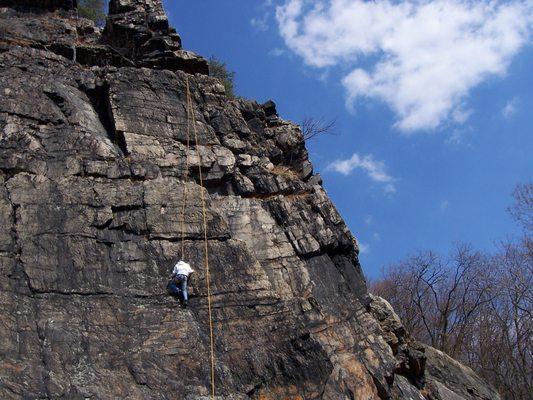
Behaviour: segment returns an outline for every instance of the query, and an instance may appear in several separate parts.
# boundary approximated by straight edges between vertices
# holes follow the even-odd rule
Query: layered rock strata
[[[206,196],[215,342],[217,399],[499,399],[498,395],[466,368],[438,352],[412,342],[391,309],[379,299],[369,297],[359,263],[357,243],[314,174],[299,126],[279,118],[274,104],[227,98],[222,84],[209,76],[206,61],[182,49],[180,37],[170,27],[159,0],[111,0],[108,21],[103,31],[76,15],[76,1],[13,1],[0,1],[0,301],[0,397],[7,399],[135,399],[206,399],[210,390],[209,338],[203,244],[201,193]],[[164,291],[171,266],[182,255],[199,271],[192,283],[190,307],[184,310]],[[187,81],[190,88],[199,142],[187,150]],[[181,208],[186,190],[185,229],[181,229]],[[198,165],[202,167],[205,187],[199,185]],[[184,238],[185,255],[179,253]]]

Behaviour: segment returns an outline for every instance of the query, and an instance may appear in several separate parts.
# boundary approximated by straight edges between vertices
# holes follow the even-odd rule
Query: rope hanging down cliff
[[[186,157],[183,200],[181,216],[181,258],[185,260],[185,216],[187,197],[187,186],[189,175],[189,170],[190,160],[189,156],[190,148],[190,133],[191,121],[193,129],[195,143],[195,147],[198,157],[198,168],[200,192],[202,211],[202,217],[204,240],[204,252],[205,274],[207,293],[208,313],[210,341],[211,382],[211,400],[215,400],[215,365],[214,342],[214,337],[212,313],[210,279],[209,256],[207,229],[206,204],[201,163],[201,156],[199,152],[199,145],[195,114],[194,113],[193,106],[188,77],[187,76],[186,81],[187,123]]]

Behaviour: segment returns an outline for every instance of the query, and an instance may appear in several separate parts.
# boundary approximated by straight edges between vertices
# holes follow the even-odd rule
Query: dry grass
[[[281,176],[287,179],[292,180],[297,180],[300,178],[298,173],[290,168],[285,166],[275,166],[270,172],[276,175]]]

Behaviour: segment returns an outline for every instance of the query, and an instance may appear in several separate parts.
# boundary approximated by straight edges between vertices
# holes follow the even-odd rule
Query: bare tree
[[[526,184],[520,184],[516,186],[513,193],[514,203],[508,210],[518,223],[520,223],[527,232],[533,232],[533,183],[528,183]]]
[[[530,239],[526,237],[518,243],[503,243],[500,250],[493,256],[484,255],[466,246],[457,246],[450,256],[445,258],[430,252],[422,252],[396,264],[385,270],[383,278],[372,284],[371,291],[389,300],[412,336],[445,352],[468,365],[499,389],[504,400],[518,400],[527,399],[533,391],[533,274],[533,253]]]
[[[491,300],[493,292],[488,275],[486,260],[482,254],[474,251],[464,245],[459,245],[450,257],[444,258],[432,252],[421,252],[391,267],[386,271],[383,279],[373,285],[372,292],[389,300],[399,312],[405,326],[412,335],[425,342],[454,356],[462,352],[465,341],[471,333],[473,322],[482,306]]]
[[[523,241],[516,244],[508,243],[502,244],[502,250],[494,257],[494,261],[498,268],[495,277],[498,290],[497,294],[484,310],[478,324],[479,342],[480,349],[469,349],[473,357],[477,358],[479,362],[473,364],[474,368],[489,381],[494,383],[500,388],[505,399],[516,400],[530,398],[533,388],[533,261],[531,248]]]
[[[301,128],[304,140],[306,141],[321,135],[326,134],[334,134],[337,123],[336,119],[326,120],[322,118],[316,119],[312,117],[305,117],[301,124]]]

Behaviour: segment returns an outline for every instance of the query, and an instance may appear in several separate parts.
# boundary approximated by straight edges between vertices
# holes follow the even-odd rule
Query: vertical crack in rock
[[[14,250],[10,253],[15,256],[16,262],[12,277],[19,281],[23,281],[27,287],[29,293],[33,294],[34,292],[30,279],[24,268],[22,260],[22,245],[19,237],[18,228],[19,222],[18,217],[20,206],[13,203],[9,189],[6,187],[9,180],[5,181],[2,176],[2,184],[5,194],[5,196],[10,206],[11,210],[10,233],[12,239]]]
[[[110,99],[109,82],[104,82],[102,83],[97,83],[94,88],[85,90],[85,92],[89,98],[94,109],[111,142],[119,148],[123,155],[127,156],[128,154],[124,133],[116,130],[115,123],[113,116]]]
[[[54,372],[49,369],[47,358],[48,360],[47,349],[46,351],[47,343],[47,339],[44,332],[42,327],[40,325],[41,321],[39,317],[39,311],[37,303],[33,300],[34,309],[35,323],[36,331],[39,342],[39,353],[42,365],[42,380],[45,391],[46,397],[48,399],[54,398],[50,391],[50,374]]]

